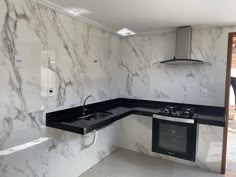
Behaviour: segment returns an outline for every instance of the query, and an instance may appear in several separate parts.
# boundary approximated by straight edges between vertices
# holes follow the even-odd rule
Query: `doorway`
[[[230,33],[228,39],[228,55],[227,64],[226,79],[225,98],[226,120],[226,125],[224,129],[224,140],[223,144],[222,163],[222,168],[221,172],[226,174],[226,177],[236,177],[236,33]]]

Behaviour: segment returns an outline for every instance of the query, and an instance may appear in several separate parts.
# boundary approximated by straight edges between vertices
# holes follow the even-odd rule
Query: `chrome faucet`
[[[83,106],[83,115],[86,115],[87,108],[86,107],[86,101],[90,98],[92,98],[94,101],[94,99],[93,95],[89,95],[89,97],[88,95],[84,101]]]

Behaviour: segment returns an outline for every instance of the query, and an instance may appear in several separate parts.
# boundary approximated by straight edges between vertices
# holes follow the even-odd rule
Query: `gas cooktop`
[[[196,109],[193,107],[183,107],[171,106],[168,106],[161,108],[159,112],[157,113],[158,115],[174,117],[183,118],[191,118],[193,119],[197,117]]]

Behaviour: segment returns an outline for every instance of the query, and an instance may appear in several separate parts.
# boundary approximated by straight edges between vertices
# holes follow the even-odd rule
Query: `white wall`
[[[211,63],[210,65],[181,65],[177,66],[169,65],[153,64],[162,60],[169,59],[175,55],[175,31],[171,31],[163,33],[138,36],[122,39],[121,52],[122,50],[122,60],[121,64],[122,74],[122,80],[125,85],[124,90],[122,90],[122,94],[127,97],[133,97],[154,100],[205,105],[224,106],[225,75],[226,71],[227,51],[228,33],[236,30],[236,26],[232,27],[224,27],[204,29],[194,29],[192,36],[192,58],[207,61]],[[200,97],[201,89],[208,89],[208,97]]]
[[[92,141],[92,136],[86,138],[77,134],[45,127],[45,112],[80,105],[82,101],[88,94],[93,94],[96,101],[102,101],[112,98],[116,98],[119,93],[119,87],[113,79],[117,75],[120,50],[120,38],[57,12],[43,6],[37,4],[31,0],[8,0],[4,1],[0,1],[0,78],[1,83],[0,90],[0,176],[8,177],[19,176],[70,177],[78,176],[116,149],[116,129],[115,125],[109,127],[98,132],[97,143],[90,147],[84,148],[84,141],[88,143]],[[56,95],[51,97],[41,97],[41,79],[46,79],[41,77],[41,63],[45,62],[48,63],[49,56],[43,54],[51,53],[55,59],[56,63],[53,67],[50,67],[50,71],[55,73],[57,82],[56,87]],[[41,137],[49,137],[51,140],[21,151],[17,151],[11,155],[3,156],[1,151],[16,146],[35,140]],[[23,67],[19,68],[14,67],[14,55],[19,55],[23,57]],[[45,108],[45,111],[40,111],[42,104]],[[95,64],[93,60],[99,60]],[[43,84],[48,84],[46,80]]]
[[[118,37],[81,22],[50,9],[37,4],[30,0],[6,0],[0,2],[0,79],[1,83],[0,90],[0,151],[43,137],[48,137],[53,139],[37,146],[20,151],[7,156],[0,156],[0,173],[5,177],[20,176],[71,177],[78,176],[93,165],[116,149],[117,139],[117,125],[101,130],[98,134],[97,145],[83,149],[83,137],[77,134],[45,127],[45,112],[80,105],[83,99],[90,94],[95,95],[95,101],[101,101],[122,96],[148,99],[223,106],[223,99],[226,58],[227,35],[228,31],[236,31],[235,27],[194,30],[193,35],[193,49],[192,54],[194,58],[205,59],[210,61],[212,65],[175,67],[155,65],[151,63],[174,56],[175,32],[170,32],[161,34],[133,37],[122,40]],[[56,95],[51,97],[41,97],[41,62],[49,59],[42,54],[46,52],[54,53],[56,64],[49,70],[57,75]],[[23,68],[14,68],[14,55],[19,55],[23,57]],[[199,97],[199,89],[205,87],[209,89],[209,97],[205,98]],[[42,104],[46,111],[40,111]],[[93,60],[99,60],[95,64]],[[91,141],[90,137],[86,141]]]

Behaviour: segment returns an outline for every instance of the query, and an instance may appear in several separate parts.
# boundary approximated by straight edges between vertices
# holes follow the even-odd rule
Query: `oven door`
[[[194,119],[188,119],[171,117],[158,115],[154,115],[153,118],[153,123],[152,144],[152,151],[155,152],[168,155],[187,160],[195,161],[196,143],[196,125]]]

